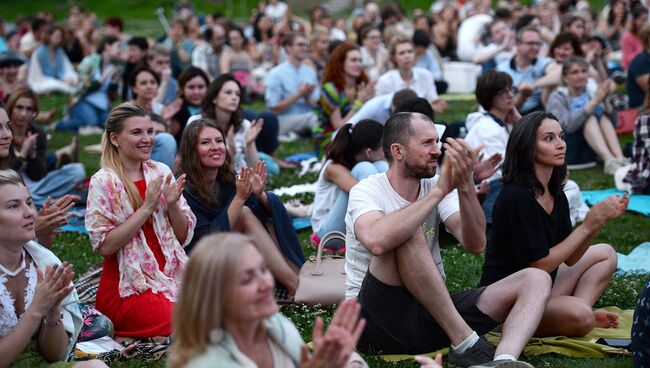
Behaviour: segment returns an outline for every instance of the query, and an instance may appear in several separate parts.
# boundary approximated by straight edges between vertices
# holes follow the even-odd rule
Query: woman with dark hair
[[[97,293],[96,307],[114,323],[116,336],[135,338],[146,338],[172,335],[172,312],[187,257],[183,248],[192,240],[196,219],[182,194],[185,178],[182,174],[176,181],[167,165],[150,160],[151,153],[154,143],[154,128],[148,112],[139,106],[124,102],[112,110],[106,122],[106,130],[102,137],[101,169],[91,177],[89,189],[85,223],[89,233],[91,246],[105,259]]]
[[[235,27],[229,30],[227,34],[227,44],[231,47],[224,50],[220,58],[220,69],[221,73],[230,73],[236,78],[244,89],[244,94],[251,92],[259,92],[260,88],[255,88],[251,77],[251,73],[253,69],[253,57],[249,49],[252,45],[249,44],[241,28]]]
[[[201,112],[201,105],[205,96],[209,83],[209,79],[207,75],[202,69],[195,67],[189,67],[180,74],[178,79],[179,89],[179,97],[183,101],[178,110],[171,116],[170,132],[175,138],[178,145],[180,145],[183,131],[190,117]]]
[[[321,170],[317,181],[311,222],[314,232],[319,239],[323,239],[328,233],[335,231],[345,234],[345,216],[347,209],[349,191],[359,181],[371,175],[386,172],[389,167],[385,161],[382,147],[383,125],[373,120],[363,120],[355,125],[347,124],[340,128],[335,137],[326,149],[326,160]]]
[[[620,39],[625,29],[628,16],[628,12],[626,2],[623,0],[609,0],[609,8],[605,17],[601,17],[599,24],[599,32],[603,35],[613,51],[621,50]]]
[[[37,94],[32,90],[27,88],[23,88],[15,91],[8,100],[7,109],[12,126],[13,138],[12,143],[14,151],[11,167],[22,175],[36,205],[40,206],[44,204],[49,196],[56,199],[66,195],[77,185],[85,181],[85,170],[83,164],[79,163],[79,146],[77,137],[73,137],[72,143],[53,152],[48,152],[48,143],[45,131],[34,121],[39,112],[39,102]]]
[[[68,94],[73,94],[76,90],[76,86],[78,78],[73,66],[63,48],[64,34],[63,28],[59,26],[52,26],[44,34],[43,43],[35,49],[32,55],[28,74],[27,81],[31,88],[38,94],[44,94],[52,92],[60,92]]]
[[[251,50],[254,61],[253,78],[257,81],[263,81],[265,75],[271,68],[278,64],[279,58],[279,52],[277,40],[273,31],[274,24],[272,18],[261,11],[255,18],[253,25],[253,34],[254,46]]]
[[[348,42],[336,47],[328,60],[322,82],[322,91],[319,103],[321,123],[325,132],[336,130],[355,114],[367,100],[374,96],[374,83],[369,80],[363,68],[361,56],[358,46]]]
[[[376,81],[382,74],[388,70],[389,64],[388,51],[382,41],[382,33],[378,26],[370,24],[363,25],[359,32],[358,40],[361,47],[360,51],[362,59],[362,63],[364,70],[368,72],[368,77],[372,80]]]
[[[157,95],[160,84],[160,76],[149,67],[145,65],[142,65],[135,68],[132,73],[129,83],[132,93],[133,99],[131,102],[142,107],[148,111],[160,115],[162,114],[164,106],[156,101],[155,98]]]
[[[113,78],[119,75],[119,62],[120,44],[118,38],[113,36],[105,36],[100,42],[97,48],[97,52],[85,57],[78,67],[81,89],[78,93],[78,99],[70,108],[66,117],[56,123],[56,130],[77,132],[83,127],[82,134],[101,133],[106,119],[110,110],[112,95],[112,86],[117,86]]]
[[[615,88],[613,81],[608,79],[599,84],[593,93],[589,91],[587,87],[588,79],[587,75],[589,66],[588,62],[583,58],[572,56],[564,61],[562,69],[562,76],[565,87],[560,87],[550,94],[545,110],[555,115],[567,134],[568,147],[566,162],[571,165],[593,162],[593,151],[604,161],[604,173],[613,175],[617,169],[630,163],[629,159],[624,157],[613,125],[608,115],[612,110],[605,99]],[[574,133],[579,133],[578,137],[574,137]],[[585,140],[588,146],[584,145]]]
[[[242,168],[237,176],[231,165],[232,159],[226,144],[225,132],[222,126],[210,119],[200,119],[188,125],[184,132],[179,154],[180,158],[179,172],[186,175],[185,194],[189,205],[198,220],[194,237],[185,250],[190,253],[198,240],[212,232],[229,231],[239,232],[250,236],[264,257],[272,273],[287,290],[289,299],[295,294],[298,281],[298,271],[304,262],[304,256],[299,242],[282,202],[274,194],[264,192],[266,180],[266,170],[263,162],[258,162],[255,168]]]
[[[622,64],[624,69],[627,71],[633,58],[644,50],[644,45],[640,37],[640,33],[642,29],[648,22],[648,10],[645,6],[639,5],[631,9],[630,18],[628,22],[628,28],[621,36],[620,44],[622,53]]]
[[[171,169],[177,152],[177,144],[174,138],[169,132],[170,111],[174,108],[170,106],[165,107],[155,100],[160,84],[160,76],[149,67],[144,64],[135,68],[132,72],[130,81],[130,85],[133,97],[131,103],[142,107],[152,114],[152,119],[155,122],[154,116],[160,119],[163,124],[157,125],[161,128],[156,129],[156,137],[154,146],[151,157],[152,160],[164,163]]]
[[[481,152],[483,159],[492,162],[496,168],[504,155],[509,136],[513,126],[521,117],[515,106],[515,94],[512,84],[512,79],[508,73],[490,70],[478,78],[476,88],[476,98],[483,110],[468,115],[465,124],[468,133],[465,138],[468,144],[473,148],[483,147]],[[496,169],[489,178],[489,190],[482,203],[486,218],[486,223],[490,224],[492,220],[492,208],[501,188],[501,170]]]
[[[264,123],[263,118],[252,122],[243,117],[242,104],[242,89],[238,80],[231,74],[222,74],[211,82],[202,103],[202,113],[190,117],[188,124],[201,118],[208,118],[217,122],[226,134],[227,147],[233,160],[234,171],[238,171],[244,167],[255,167],[260,160],[256,145],[256,139],[262,130]]]
[[[584,336],[595,327],[618,327],[618,315],[604,311],[592,311],[592,307],[606,287],[617,266],[616,252],[610,245],[604,244],[591,245],[593,240],[599,230],[607,223],[621,216],[627,208],[628,197],[613,196],[593,206],[582,224],[572,230],[567,199],[562,189],[567,173],[565,160],[566,146],[562,127],[553,114],[542,112],[533,112],[516,123],[508,142],[503,170],[503,189],[494,206],[492,232],[488,242],[480,285],[489,285],[527,267],[535,267],[548,272],[553,282],[551,294],[536,336]]]

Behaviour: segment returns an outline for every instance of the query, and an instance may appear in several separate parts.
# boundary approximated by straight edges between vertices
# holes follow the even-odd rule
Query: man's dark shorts
[[[361,287],[358,300],[361,305],[361,316],[366,319],[366,326],[358,345],[360,351],[373,354],[419,354],[428,353],[449,346],[450,340],[436,321],[411,293],[404,287],[387,285],[375,278],[372,274],[368,271]],[[499,324],[477,308],[476,304],[485,287],[468,290],[451,296],[453,303],[461,316],[473,330],[482,335],[494,329]]]

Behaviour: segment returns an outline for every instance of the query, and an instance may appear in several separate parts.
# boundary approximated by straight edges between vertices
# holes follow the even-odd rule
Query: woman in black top
[[[592,307],[606,287],[617,265],[616,251],[608,244],[590,245],[596,234],[606,223],[622,215],[627,208],[628,198],[615,195],[593,207],[581,225],[572,230],[567,199],[562,190],[567,172],[565,160],[566,148],[563,130],[554,115],[543,112],[536,112],[526,116],[516,123],[508,141],[503,170],[503,189],[494,206],[492,232],[489,240],[480,285],[488,285],[526,267],[535,267],[549,272],[553,280],[552,293],[537,332],[537,336],[584,336],[595,327],[617,327],[618,315],[603,311],[592,311]]]

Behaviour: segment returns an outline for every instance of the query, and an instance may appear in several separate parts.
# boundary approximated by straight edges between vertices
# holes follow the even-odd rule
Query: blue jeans
[[[489,190],[481,204],[485,215],[486,223],[491,225],[492,221],[492,214],[494,205],[501,191],[503,185],[501,178],[489,181]]]
[[[346,229],[345,218],[347,210],[349,194],[337,188],[336,197],[330,208],[330,210],[326,217],[324,218],[317,235],[322,239],[325,234],[332,231],[338,231],[345,233]],[[374,174],[386,172],[388,169],[388,164],[384,161],[377,161],[373,163],[366,161],[361,161],[354,166],[351,171],[351,175],[355,178],[360,181]]]
[[[100,109],[86,101],[83,97],[70,108],[68,119],[60,120],[56,125],[56,131],[64,131],[77,132],[80,126],[96,126],[102,128],[108,116],[109,110]]]
[[[64,196],[73,190],[75,186],[83,182],[86,176],[83,164],[79,163],[72,163],[62,166],[60,169],[51,171],[44,177],[40,180],[35,182],[27,180],[27,186],[31,193],[33,201],[37,207],[41,207],[49,195],[53,199]]]
[[[160,162],[166,165],[173,170],[173,165],[177,152],[177,146],[175,138],[171,134],[167,133],[160,133],[156,135],[154,147],[151,155],[151,159],[155,161]]]

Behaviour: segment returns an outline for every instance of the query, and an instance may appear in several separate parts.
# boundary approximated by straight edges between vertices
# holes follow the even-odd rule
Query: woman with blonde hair
[[[0,312],[0,349],[3,353],[0,357],[0,366],[23,365],[43,366],[49,363],[65,360],[74,346],[82,326],[82,316],[78,306],[78,298],[71,281],[73,277],[72,266],[62,262],[50,251],[34,241],[36,216],[30,193],[20,175],[12,170],[0,170],[0,244]],[[91,361],[78,364],[78,367],[106,367],[102,362]],[[5,124],[7,114],[0,107],[0,124]]]
[[[365,321],[359,319],[360,307],[355,299],[345,300],[336,311],[327,331],[323,333],[323,320],[317,318],[312,334],[314,346],[313,356],[308,356],[306,346],[294,324],[280,313],[272,293],[274,282],[262,256],[249,238],[238,234],[224,233],[205,237],[199,242],[188,263],[174,314],[174,330],[175,336],[167,367],[344,367],[351,361],[358,366],[364,366],[364,361],[353,350],[365,325]]]
[[[171,335],[171,315],[187,257],[182,247],[192,239],[195,222],[195,217],[182,195],[185,176],[175,180],[167,165],[149,160],[154,143],[154,129],[148,112],[141,107],[125,102],[113,109],[106,122],[106,130],[102,138],[102,149],[101,168],[91,179],[87,204],[86,223],[92,247],[104,257],[104,267],[97,293],[97,308],[114,322],[116,336],[140,338]]]

